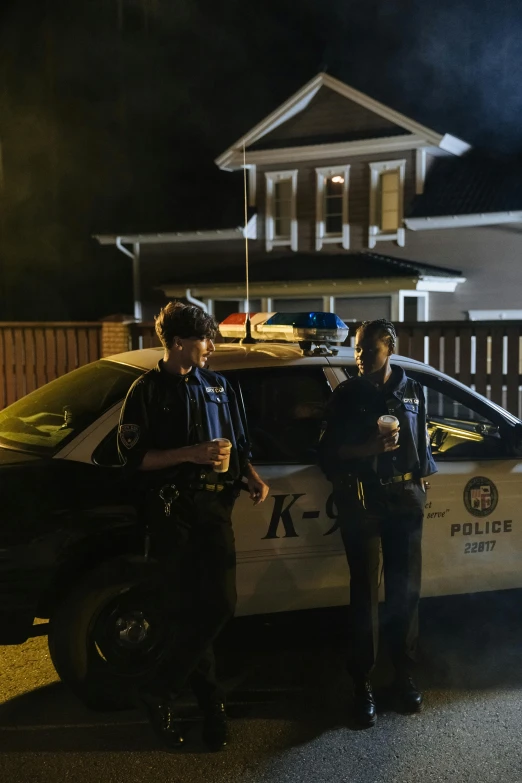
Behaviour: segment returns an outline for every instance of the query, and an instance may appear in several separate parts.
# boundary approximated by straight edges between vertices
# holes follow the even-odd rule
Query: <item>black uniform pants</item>
[[[418,607],[421,583],[421,543],[424,509],[426,497],[420,483],[411,481],[383,486],[375,482],[363,484],[363,492],[358,492],[356,484],[333,487],[343,541],[350,570],[350,596],[352,631],[352,642],[349,669],[353,677],[368,677],[376,663],[379,635],[379,613],[378,598],[380,575],[380,549],[381,545],[385,590],[385,613],[391,656],[397,671],[404,674],[410,673],[414,665],[418,638]]]
[[[168,693],[176,696],[189,681],[201,707],[223,700],[223,693],[216,679],[213,643],[228,620],[232,618],[236,604],[236,566],[235,545],[231,519],[234,497],[232,489],[228,487],[220,493],[201,491],[185,493],[172,505],[170,516],[165,516],[162,504],[152,504],[156,510],[149,514],[151,556],[157,563],[155,580],[167,625],[162,662],[145,688],[145,695],[164,696]]]

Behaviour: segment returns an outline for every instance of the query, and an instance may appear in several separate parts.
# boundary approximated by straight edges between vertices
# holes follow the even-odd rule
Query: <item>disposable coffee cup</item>
[[[227,455],[218,466],[214,466],[213,470],[217,473],[224,473],[228,471],[230,462],[230,456],[232,445],[231,441],[225,438],[217,438],[212,440],[215,442],[219,442],[222,449],[227,449]]]
[[[398,428],[399,424],[399,420],[395,416],[391,415],[382,415],[378,420],[378,424],[379,430],[382,435],[385,435]],[[396,438],[396,443],[398,440],[398,432]]]

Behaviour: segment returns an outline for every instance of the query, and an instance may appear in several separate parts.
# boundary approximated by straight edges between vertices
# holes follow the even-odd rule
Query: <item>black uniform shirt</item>
[[[157,367],[141,376],[130,388],[122,409],[118,431],[118,447],[121,461],[129,471],[138,470],[147,451],[179,448],[220,437],[227,438],[233,443],[229,471],[225,474],[219,474],[219,480],[231,481],[239,478],[244,472],[249,456],[249,450],[234,391],[223,376],[205,369],[195,368],[186,375],[175,375],[165,370],[161,359]],[[147,471],[147,483],[163,482],[166,476],[175,474],[178,481],[215,480],[216,476],[209,467],[192,463],[184,463],[162,471]]]
[[[421,385],[407,376],[401,367],[392,364],[392,372],[386,384],[379,390],[362,375],[351,378],[339,385],[333,394],[327,410],[325,426],[319,450],[321,464],[327,476],[333,481],[349,472],[362,478],[387,479],[393,476],[412,472],[418,478],[438,472],[432,456],[426,425],[427,418],[424,394]],[[360,445],[367,441],[378,429],[377,421],[380,415],[393,414],[399,421],[400,430],[399,439],[400,448],[391,452],[386,452],[375,457],[341,460],[338,449],[343,445]]]

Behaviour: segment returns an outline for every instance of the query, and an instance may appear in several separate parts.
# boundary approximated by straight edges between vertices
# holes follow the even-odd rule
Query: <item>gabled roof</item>
[[[421,142],[425,146],[433,146],[452,154],[460,155],[469,150],[468,144],[448,134],[442,135],[424,126],[345,84],[327,73],[320,73],[235,143],[214,161],[221,168],[236,168],[242,165],[237,155],[256,143],[279,126],[306,109],[319,90],[326,88],[331,90],[376,114],[410,134],[412,144]],[[392,132],[390,136],[397,135]]]
[[[513,161],[507,162],[475,156],[470,156],[462,159],[448,158],[440,158],[435,161],[428,175],[423,194],[416,197],[410,207],[407,218],[429,218],[441,216],[458,216],[485,213],[500,213],[512,211],[518,212],[522,211],[522,165]]]

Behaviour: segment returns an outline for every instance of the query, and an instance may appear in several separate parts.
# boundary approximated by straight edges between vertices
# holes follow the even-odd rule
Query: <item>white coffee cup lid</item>
[[[381,422],[385,424],[392,424],[398,421],[398,420],[395,416],[391,415],[384,415],[379,418],[379,422]]]

